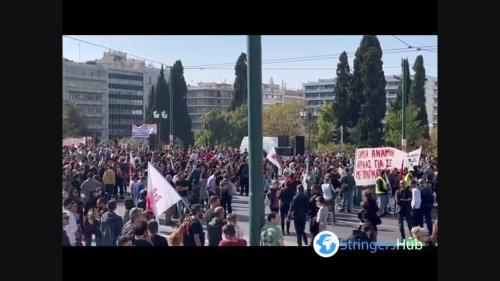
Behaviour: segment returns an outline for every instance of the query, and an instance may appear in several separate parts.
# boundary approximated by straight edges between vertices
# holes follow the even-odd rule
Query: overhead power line
[[[152,62],[163,65],[163,64],[168,65],[168,64],[154,60],[153,60],[143,57],[131,54],[131,53],[119,51],[119,50],[101,45],[87,41],[69,36],[65,35],[64,36],[64,37],[78,41],[85,43],[105,49],[116,51],[127,54],[129,56]]]
[[[306,56],[263,60],[262,64],[290,63],[292,62],[309,61],[318,60],[335,59],[339,58],[341,54],[325,54],[327,55]],[[382,50],[383,54],[393,54],[411,52],[425,50],[423,51],[435,52],[433,49],[437,48],[436,45],[422,46],[415,47],[408,44],[397,37],[393,36],[397,39],[409,47],[407,48],[397,48]],[[128,55],[129,56],[162,65],[169,65],[166,63],[125,52],[112,48],[70,36],[64,35],[64,37],[81,42],[98,47],[109,50],[117,51]],[[229,63],[222,63],[184,66],[184,69],[196,69],[200,70],[207,69],[233,69],[236,62],[231,62]],[[263,70],[295,70],[290,68],[263,68]],[[315,68],[302,68],[304,69],[297,68],[296,70],[312,70]],[[351,52],[346,54],[351,55],[356,54]],[[327,67],[322,69],[328,69]]]

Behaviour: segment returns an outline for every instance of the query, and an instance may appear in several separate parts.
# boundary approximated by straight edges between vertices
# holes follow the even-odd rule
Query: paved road
[[[336,225],[329,225],[328,230],[333,231],[340,238],[346,238],[359,226],[359,222],[357,215],[359,208],[354,206],[352,213],[337,213],[337,221]],[[238,216],[239,222],[238,224],[243,231],[247,241],[249,241],[249,205],[248,201],[249,197],[236,195],[233,198],[232,204],[233,210]],[[383,242],[395,242],[400,236],[397,220],[391,216],[382,218],[382,224],[378,226],[378,241]],[[292,220],[290,230],[290,236],[285,236],[285,246],[297,246],[296,237]],[[166,236],[174,231],[174,227],[165,225],[164,220],[164,216],[160,216],[160,234]],[[123,216],[125,210],[121,199],[118,203],[117,214]],[[407,238],[411,236],[406,226],[405,229]],[[308,223],[305,228],[310,242],[310,235],[308,232]],[[433,216],[437,217],[437,209],[435,209]],[[271,211],[266,207],[265,213],[267,214]]]

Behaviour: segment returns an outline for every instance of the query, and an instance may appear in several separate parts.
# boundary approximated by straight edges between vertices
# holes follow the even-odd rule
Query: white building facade
[[[332,102],[334,99],[334,91],[336,78],[331,79],[319,79],[318,82],[309,82],[303,84],[304,94],[304,99],[309,107],[313,107],[318,106],[324,102]],[[430,133],[433,133],[433,128],[437,128],[437,109],[438,105],[437,100],[438,86],[436,77],[426,76],[425,90],[426,104],[426,108],[428,119]],[[393,76],[385,76],[386,82],[385,93],[386,91],[386,99],[387,115],[391,106],[396,101],[397,91],[401,82],[399,79]]]
[[[103,139],[107,139],[109,134],[108,125],[108,85],[107,81],[108,71],[104,66],[93,64],[77,63],[66,60],[63,60],[63,101],[70,100],[76,103],[83,120],[88,130],[87,134],[90,136],[96,135]]]
[[[126,53],[112,51],[105,52],[102,59],[84,63],[72,62],[63,58],[63,100],[75,100],[84,118],[91,135],[95,133],[103,140],[131,137],[132,124],[139,125],[143,124],[145,109],[151,87],[156,84],[161,69],[146,66],[144,60],[128,59]],[[164,70],[165,79],[168,83],[169,69],[167,66]]]
[[[187,102],[188,112],[191,118],[192,124],[192,130],[195,131],[202,130],[201,117],[207,112],[213,109],[226,111],[230,109],[234,90],[233,85],[224,83],[204,83],[200,82],[197,86],[188,86],[187,97]]]

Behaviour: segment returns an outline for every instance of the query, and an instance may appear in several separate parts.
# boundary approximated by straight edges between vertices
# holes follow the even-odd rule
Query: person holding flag
[[[266,157],[270,162],[278,168],[279,172],[279,174],[282,174],[282,168],[280,163],[278,153],[277,155],[276,151],[274,146],[269,152]]]
[[[137,168],[131,151],[129,154],[129,167],[128,171],[129,181],[133,180],[132,179],[132,177],[136,172]],[[129,192],[131,192],[130,190]]]
[[[155,167],[149,162],[148,165],[148,182],[147,189],[148,191],[146,203],[146,209],[154,212],[156,220],[159,221],[159,216],[163,214],[168,209],[182,199],[181,197],[171,184],[167,181]],[[188,205],[185,201],[184,203]]]

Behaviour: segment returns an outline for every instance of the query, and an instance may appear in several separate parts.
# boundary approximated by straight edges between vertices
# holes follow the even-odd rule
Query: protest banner
[[[157,134],[157,124],[144,124],[140,126],[135,126],[137,125],[132,124],[132,137],[135,138],[149,138],[149,135],[153,134]]]
[[[357,186],[363,186],[374,185],[376,179],[379,175],[379,171],[395,168],[400,168],[402,164],[408,161],[407,158],[407,153],[391,147],[382,147],[380,148],[364,148],[356,150],[356,154],[354,172],[355,181]]]
[[[70,147],[76,146],[77,147],[81,144],[85,145],[86,143],[86,137],[81,137],[83,138],[64,138],[63,141],[63,146]]]
[[[413,166],[418,166],[420,160],[422,147],[419,148],[419,149],[409,152],[407,157],[408,157],[409,166],[411,167],[411,170],[413,170]]]

